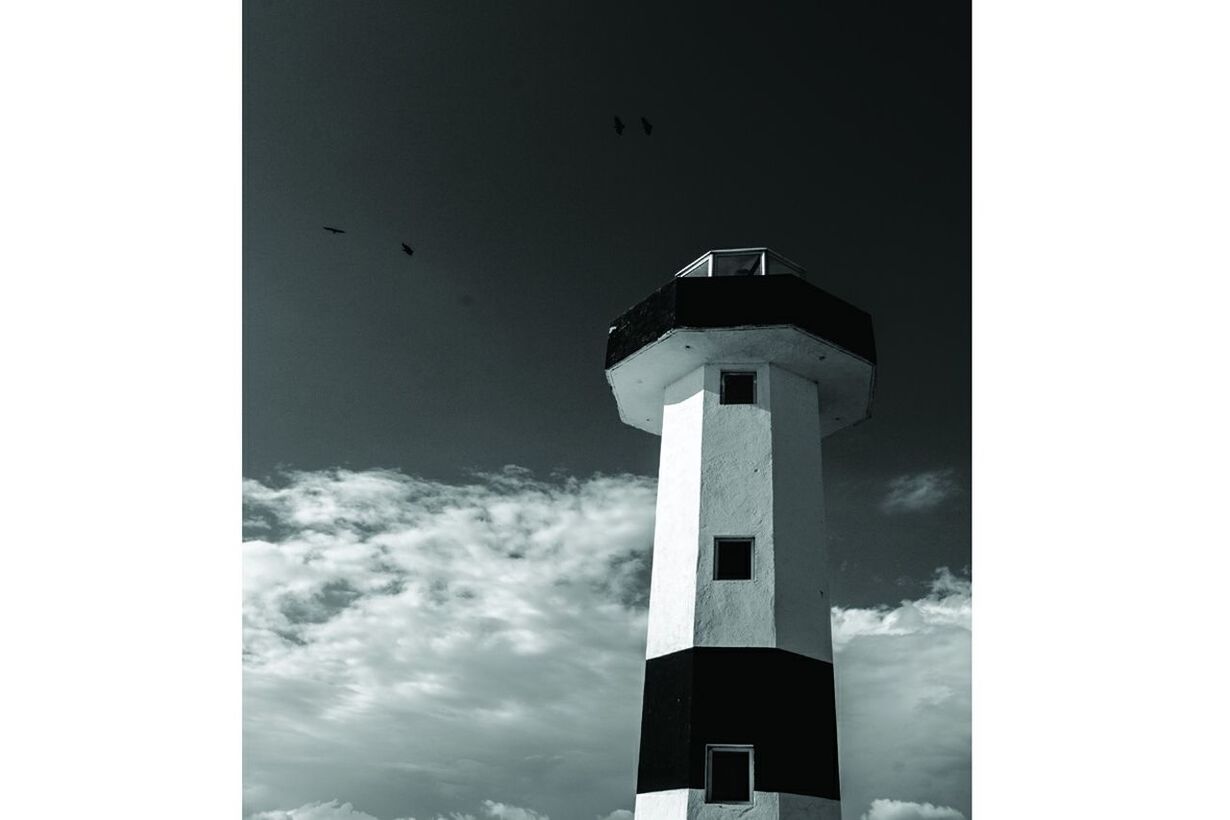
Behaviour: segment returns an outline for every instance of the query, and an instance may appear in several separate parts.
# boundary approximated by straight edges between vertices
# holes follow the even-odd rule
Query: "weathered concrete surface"
[[[817,392],[814,384],[786,370],[761,363],[733,361],[703,365],[666,388],[646,657],[651,658],[696,646],[775,647],[832,662],[828,599]],[[753,537],[753,579],[736,581],[714,580],[714,537]],[[757,402],[748,406],[719,404],[721,370],[745,370],[757,373]]]
[[[702,468],[701,437],[704,409],[703,370],[698,368],[666,389],[656,511],[647,636],[647,659],[692,646],[696,595],[695,581],[699,547],[700,491]]]
[[[741,820],[841,820],[840,802],[834,800],[771,792],[755,791],[752,804],[745,805],[705,804],[703,789],[674,790],[637,794],[634,811],[636,820]]]
[[[662,433],[663,393],[666,386],[707,363],[747,361],[775,364],[818,384],[823,411],[818,420],[823,437],[869,417],[874,386],[875,364],[793,326],[741,327],[714,329],[675,329],[605,371],[623,422],[656,435]]]

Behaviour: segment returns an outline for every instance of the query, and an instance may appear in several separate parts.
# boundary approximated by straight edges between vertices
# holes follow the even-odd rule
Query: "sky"
[[[643,673],[655,489],[653,479],[630,475],[544,480],[512,467],[455,485],[386,470],[302,472],[275,484],[245,481],[244,634],[244,801],[246,814],[259,820],[493,817],[487,802],[558,820],[625,817],[633,807]],[[971,582],[960,573],[940,568],[918,598],[878,607],[837,607],[832,611],[842,796],[845,820],[969,819],[970,815],[970,690]]]
[[[340,2],[246,0],[243,13],[243,385],[245,536],[245,813],[255,818],[617,818],[632,805],[657,438],[621,424],[601,369],[608,323],[708,248],[768,245],[806,267],[812,282],[873,315],[879,362],[873,418],[824,441],[846,820],[969,817],[970,385],[970,94],[968,8],[957,4]],[[519,560],[500,556],[512,542],[528,545]],[[602,694],[601,710],[575,692]]]
[[[608,323],[708,248],[768,245],[807,268],[812,282],[872,314],[878,351],[878,382],[872,420],[825,440],[825,469],[837,603],[875,604],[922,592],[934,568],[969,563],[970,363],[970,140],[968,8],[957,4],[855,4],[339,2],[249,0],[244,4],[243,353],[244,475],[263,480],[285,469],[386,468],[448,481],[511,464],[543,474],[656,474],[658,438],[621,424],[602,369]],[[922,475],[941,477],[950,502],[904,521],[879,509],[883,484]],[[655,124],[648,138],[635,127],[643,114]],[[612,127],[615,114],[632,125],[619,137]]]

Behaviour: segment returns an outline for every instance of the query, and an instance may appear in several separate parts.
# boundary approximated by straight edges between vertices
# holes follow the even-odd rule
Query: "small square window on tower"
[[[725,405],[730,404],[754,404],[756,400],[755,396],[756,380],[756,372],[721,371],[720,403]]]
[[[706,748],[706,788],[705,799],[707,803],[748,804],[753,803],[753,746],[709,745]]]
[[[720,537],[714,539],[714,580],[751,580],[753,571],[753,554],[754,538],[736,538]]]

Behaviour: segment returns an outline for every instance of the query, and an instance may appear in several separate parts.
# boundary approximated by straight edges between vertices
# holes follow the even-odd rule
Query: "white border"
[[[1225,810],[1218,795],[1225,778],[1227,580],[1230,576],[1230,538],[1226,533],[1230,350],[1230,147],[1230,6],[1219,2],[1132,3],[1045,0],[1025,5],[982,1],[974,7],[974,667],[974,814],[980,818],[1209,816]]]
[[[7,6],[0,32],[0,65],[5,101],[0,327],[4,357],[3,496],[7,522],[3,540],[5,687],[3,706],[5,813],[13,817],[238,817],[240,813],[240,591],[239,558],[240,392],[240,3],[68,2]]]

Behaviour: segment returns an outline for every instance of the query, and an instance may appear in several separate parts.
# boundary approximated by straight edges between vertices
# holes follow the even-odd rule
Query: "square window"
[[[754,538],[715,538],[714,567],[714,580],[750,580],[752,576]]]
[[[756,373],[750,372],[721,371],[720,404],[755,404],[755,385]]]
[[[706,794],[705,798],[707,803],[732,803],[751,804],[753,794],[753,763],[751,746],[721,746],[711,745],[706,747],[707,756],[706,765]]]

